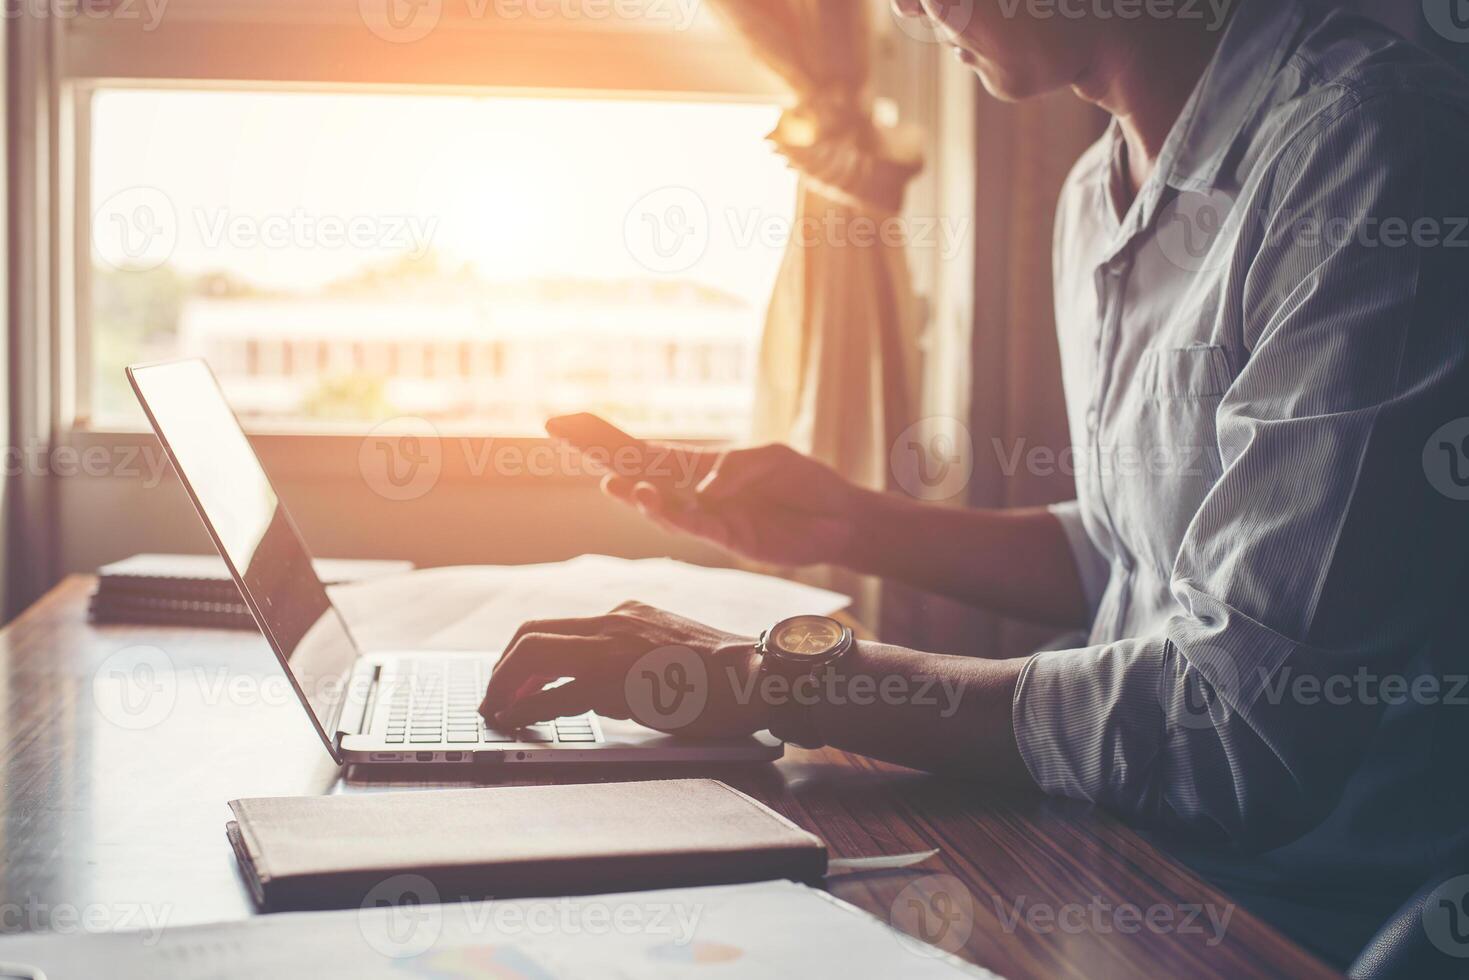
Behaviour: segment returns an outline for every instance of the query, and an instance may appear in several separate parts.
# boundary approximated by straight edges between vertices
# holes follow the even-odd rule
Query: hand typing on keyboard
[[[504,731],[591,711],[610,718],[631,719],[657,730],[697,737],[721,738],[749,735],[766,728],[764,702],[757,692],[758,659],[754,639],[735,636],[639,603],[625,603],[603,617],[529,622],[520,628],[491,675],[479,710],[488,725]]]
[[[513,731],[488,727],[477,711],[485,686],[486,665],[478,659],[424,657],[404,664],[383,686],[384,741],[390,745],[462,745],[466,747],[482,744],[523,743],[591,744],[599,741],[593,720],[587,716],[559,718]]]

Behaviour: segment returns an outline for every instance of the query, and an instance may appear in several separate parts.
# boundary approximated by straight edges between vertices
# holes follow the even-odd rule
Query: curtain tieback
[[[783,113],[769,139],[794,167],[829,195],[844,202],[887,213],[898,213],[902,207],[906,187],[924,166],[919,135],[913,127],[881,128],[874,122],[869,105],[847,93],[811,95]]]

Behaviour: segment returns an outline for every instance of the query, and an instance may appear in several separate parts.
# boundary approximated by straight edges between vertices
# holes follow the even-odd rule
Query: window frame
[[[343,16],[342,0],[327,0],[320,16],[301,15],[301,6],[280,6],[280,0],[252,0],[225,9],[214,0],[175,0],[146,44],[136,44],[139,21],[83,17],[51,25],[58,44],[55,86],[66,115],[59,124],[61,163],[57,191],[70,217],[63,262],[55,271],[67,309],[58,313],[60,335],[66,338],[65,354],[57,358],[54,377],[66,394],[59,402],[58,432],[97,435],[102,444],[118,444],[137,431],[93,423],[91,289],[91,96],[99,89],[129,88],[322,93],[373,93],[747,102],[784,102],[789,97],[774,75],[760,67],[738,39],[724,32],[692,30],[670,45],[665,32],[627,28],[609,30],[448,22],[416,44],[388,44]],[[361,436],[301,432],[260,434],[267,443],[303,440],[324,445]],[[309,52],[348,51],[338,63],[327,63]],[[286,452],[281,457],[292,462],[309,455]],[[568,76],[564,65],[582,66]]]
[[[50,21],[45,27],[51,39],[48,86],[55,97],[53,186],[59,238],[52,278],[51,415],[58,444],[110,448],[152,445],[152,435],[144,430],[94,426],[90,420],[91,332],[89,295],[91,270],[90,187],[91,93],[100,88],[157,88],[498,95],[527,95],[751,102],[789,102],[789,94],[773,73],[761,67],[740,39],[724,34],[683,37],[677,46],[653,33],[536,29],[504,32],[480,24],[462,30],[453,24],[419,45],[377,44],[362,28],[295,18],[274,25],[249,16],[251,4],[296,3],[300,0],[248,0],[244,18],[186,15],[160,25],[162,58],[154,45],[130,45],[138,26],[104,20]],[[895,30],[877,29],[875,82],[906,115],[927,131],[930,150],[941,146],[941,130],[952,128],[954,112],[938,106],[939,93],[956,94],[937,45],[912,45]],[[340,464],[362,443],[360,434],[251,432],[273,472],[286,479],[341,476]],[[548,76],[513,72],[529,63],[593,62],[610,51],[622,53],[587,72],[550,86]],[[331,72],[301,53],[344,44],[349,35],[354,46],[375,56],[350,62],[345,72]],[[944,194],[932,169],[915,184],[909,203],[928,212]],[[915,286],[923,293],[952,286],[939,271],[914,261]],[[464,467],[445,464],[444,480],[484,480]],[[174,4],[196,12],[220,0],[174,0]],[[497,444],[542,445],[543,438],[496,438]],[[973,95],[961,90],[960,124]],[[518,60],[487,55],[518,49]],[[713,440],[688,439],[690,445],[717,445]],[[222,50],[231,53],[226,62],[210,56]],[[868,0],[885,10],[887,0]]]

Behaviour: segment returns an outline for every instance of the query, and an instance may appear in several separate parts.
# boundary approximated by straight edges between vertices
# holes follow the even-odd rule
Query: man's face
[[[926,18],[961,61],[975,70],[991,95],[1011,102],[1051,92],[1074,84],[1086,71],[1096,25],[1087,18],[1040,16],[1028,0],[891,0],[897,16]]]

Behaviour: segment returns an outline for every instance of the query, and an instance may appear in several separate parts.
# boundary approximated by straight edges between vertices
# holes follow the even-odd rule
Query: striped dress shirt
[[[1152,826],[1217,877],[1332,913],[1296,935],[1337,956],[1359,940],[1342,915],[1373,923],[1446,861],[1469,861],[1469,687],[1469,271],[1469,91],[1462,75],[1379,27],[1296,0],[1242,0],[1145,187],[1129,201],[1123,142],[1116,126],[1079,161],[1063,192],[1055,238],[1056,307],[1079,499],[1058,508],[1094,615],[1087,647],[1035,655],[1026,666],[1014,699],[1014,734],[1031,775],[1045,791],[1093,801]]]

